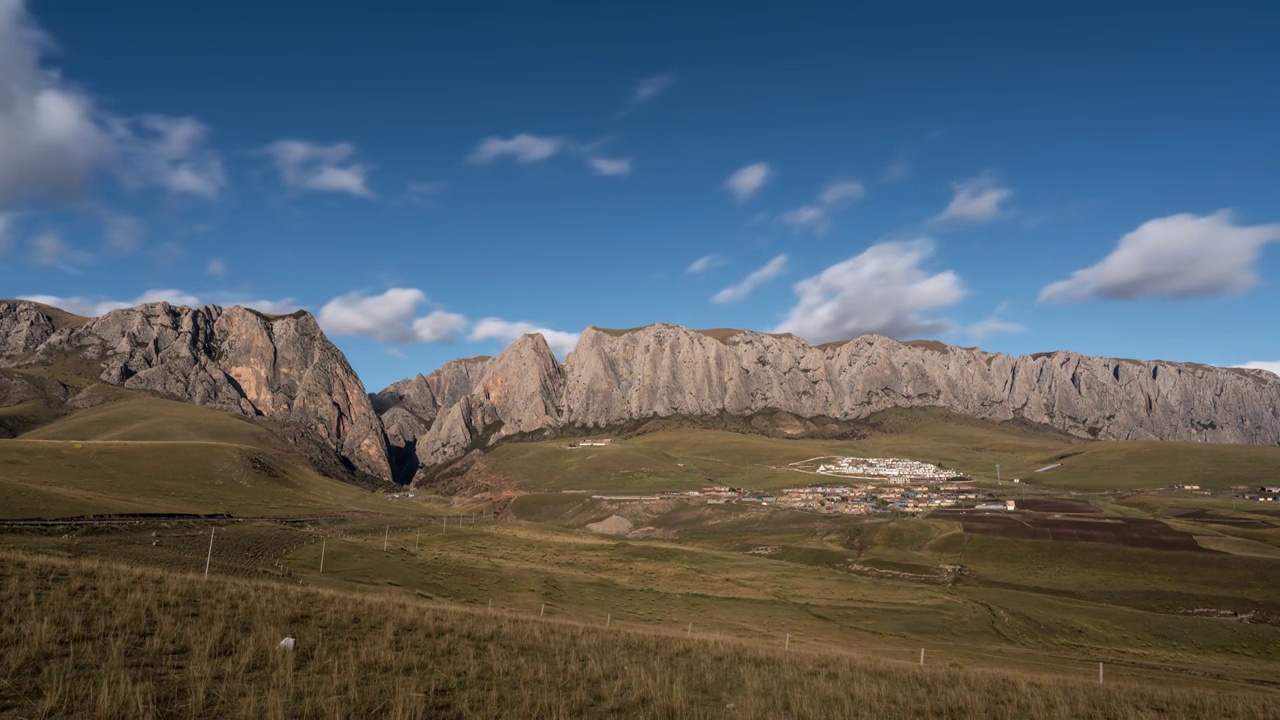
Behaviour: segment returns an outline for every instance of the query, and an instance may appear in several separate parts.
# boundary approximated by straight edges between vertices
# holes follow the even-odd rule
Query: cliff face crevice
[[[1280,378],[1267,372],[1164,362],[1107,359],[1063,351],[1016,357],[932,343],[902,343],[883,336],[865,336],[843,343],[813,346],[795,337],[746,332],[705,333],[662,324],[626,331],[587,330],[562,364],[538,335],[524,337],[497,358],[469,362],[467,374],[451,363],[430,375],[403,381],[378,394],[389,399],[378,405],[393,441],[413,445],[419,482],[506,438],[556,436],[631,425],[652,418],[751,417],[780,412],[805,420],[855,422],[890,408],[935,407],[993,422],[1025,421],[1084,438],[1140,440],[1183,440],[1221,443],[1280,444]],[[448,378],[456,392],[451,405],[433,389]]]
[[[326,444],[358,470],[389,481],[392,477],[382,425],[361,383],[341,352],[327,339],[310,313],[271,317],[240,307],[225,309],[212,305],[194,309],[160,303],[113,311],[96,318],[74,318],[56,310],[28,302],[0,301],[0,367],[17,367],[70,363],[103,383],[145,391],[209,407],[297,424]]]

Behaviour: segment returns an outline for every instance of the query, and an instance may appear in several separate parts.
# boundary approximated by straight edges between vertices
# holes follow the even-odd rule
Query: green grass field
[[[465,498],[450,506],[388,497],[320,476],[296,463],[267,429],[230,414],[124,392],[108,403],[73,413],[0,445],[0,514],[8,518],[120,512],[227,513],[238,516],[325,515],[308,521],[154,521],[141,524],[0,527],[6,625],[30,628],[26,639],[4,634],[9,684],[0,689],[0,713],[49,717],[73,715],[385,715],[405,717],[574,717],[588,715],[723,717],[729,703],[744,717],[1266,717],[1280,700],[1273,686],[1280,664],[1280,520],[1230,498],[1151,489],[1188,481],[1215,489],[1255,481],[1275,469],[1278,449],[1180,444],[1079,442],[1032,430],[919,413],[887,414],[867,437],[853,441],[784,440],[712,430],[669,429],[619,440],[611,447],[569,449],[566,440],[505,444],[484,460],[520,494],[496,521]],[[954,519],[835,516],[747,505],[713,506],[675,499],[643,504],[591,499],[592,493],[693,489],[713,483],[765,489],[806,484],[815,476],[784,469],[788,464],[820,455],[900,456],[935,462],[992,482],[997,461],[1009,477],[1054,461],[1064,464],[1025,487],[998,488],[1010,497],[1082,494],[1101,522],[1153,518],[1193,537],[1203,553],[970,534]],[[271,644],[288,631],[318,645],[299,665],[274,666]],[[49,623],[68,624],[93,651],[72,662],[50,639]],[[583,528],[617,514],[633,522],[633,537],[602,537]],[[175,625],[182,602],[193,626],[214,627],[215,646]],[[170,641],[118,618],[161,617]],[[1101,660],[1117,690],[1090,683]],[[200,581],[213,532],[210,582]],[[85,613],[80,597],[111,611]],[[914,665],[923,646],[930,660],[925,672]]]

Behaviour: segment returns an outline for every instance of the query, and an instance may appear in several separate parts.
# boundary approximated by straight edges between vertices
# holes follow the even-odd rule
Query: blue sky
[[[817,343],[867,332],[936,339],[1015,354],[1056,349],[1227,365],[1280,360],[1274,308],[1280,305],[1280,94],[1279,9],[1257,2],[1200,6],[1077,3],[1070,6],[913,4],[858,9],[845,3],[759,6],[586,3],[550,7],[384,2],[358,8],[300,3],[0,0],[0,296],[39,297],[84,313],[150,299],[313,311],[372,390],[459,356],[496,352],[521,332],[540,327],[563,353],[584,326],[627,327],[656,322],[793,331]]]

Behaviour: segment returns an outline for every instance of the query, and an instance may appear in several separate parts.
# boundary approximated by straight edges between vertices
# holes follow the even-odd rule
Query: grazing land
[[[1280,516],[1218,490],[1199,496],[1171,486],[1200,480],[1192,465],[1158,489],[1106,463],[1082,484],[1067,472],[997,486],[993,470],[1061,463],[1055,474],[1092,453],[1117,453],[1112,444],[1076,442],[1023,427],[989,425],[923,413],[886,415],[861,440],[780,440],[718,431],[666,429],[584,449],[548,441],[504,445],[455,483],[464,496],[432,499],[425,491],[373,493],[318,475],[259,425],[214,411],[126,393],[108,403],[75,412],[0,445],[0,486],[7,498],[0,526],[4,662],[0,714],[39,717],[81,715],[495,717],[1269,717],[1280,700],[1280,587]],[[1019,507],[1013,511],[945,511],[853,517],[742,503],[711,504],[690,495],[631,502],[592,495],[692,490],[714,483],[763,488],[793,487],[809,477],[786,464],[822,455],[905,457],[956,469]],[[1193,445],[1210,463],[1218,452],[1238,474],[1264,477],[1271,454]],[[165,513],[164,517],[57,519],[104,513]],[[1162,446],[1133,445],[1128,458],[1152,457]],[[288,634],[299,642],[292,654],[275,647]]]

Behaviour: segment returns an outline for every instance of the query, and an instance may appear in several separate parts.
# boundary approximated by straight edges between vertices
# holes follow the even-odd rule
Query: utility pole
[[[211,527],[211,533],[204,576],[207,579],[209,572],[211,561],[211,555],[216,528]]]

